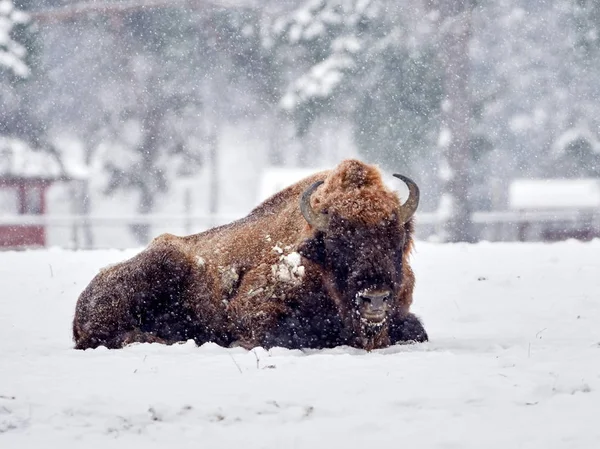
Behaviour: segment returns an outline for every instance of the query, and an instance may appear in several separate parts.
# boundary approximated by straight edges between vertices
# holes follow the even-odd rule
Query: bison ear
[[[324,264],[325,260],[325,246],[323,240],[322,235],[318,235],[318,236],[307,239],[302,242],[298,247],[297,252],[302,256],[316,263],[320,264]]]

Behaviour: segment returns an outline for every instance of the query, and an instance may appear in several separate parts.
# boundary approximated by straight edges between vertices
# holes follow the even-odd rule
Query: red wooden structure
[[[43,215],[46,211],[46,190],[55,180],[50,178],[9,176],[0,177],[0,213],[14,215]],[[0,225],[0,247],[15,247],[44,246],[46,242],[45,226],[40,224]]]

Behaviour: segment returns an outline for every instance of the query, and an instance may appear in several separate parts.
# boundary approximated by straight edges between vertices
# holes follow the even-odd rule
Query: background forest
[[[0,0],[0,167],[23,152],[46,153],[58,161],[65,174],[80,176],[78,186],[70,191],[80,213],[106,213],[102,198],[123,202],[129,211],[143,214],[170,210],[164,203],[185,203],[197,212],[242,214],[256,204],[260,171],[265,167],[327,167],[346,157],[358,157],[413,177],[423,188],[422,211],[448,210],[447,240],[471,240],[468,217],[473,211],[505,209],[508,185],[513,178],[565,178],[600,177],[600,4],[593,0],[417,0],[405,3],[390,0],[126,1]],[[132,228],[141,243],[150,237],[147,227]],[[204,195],[216,182],[222,185],[217,196]],[[193,195],[181,187],[189,180]]]

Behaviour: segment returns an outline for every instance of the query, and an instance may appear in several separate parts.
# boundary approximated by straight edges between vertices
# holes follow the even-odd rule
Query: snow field
[[[600,441],[597,419],[600,401],[600,241],[585,243],[571,241],[557,244],[516,244],[438,245],[418,242],[412,259],[417,278],[414,311],[422,317],[431,339],[427,344],[397,346],[369,353],[351,348],[311,351],[225,349],[209,343],[199,348],[190,342],[169,347],[156,344],[133,345],[122,350],[73,351],[70,330],[76,297],[100,268],[131,256],[136,250],[75,252],[56,250],[0,253],[0,448],[190,447],[229,448],[241,445],[245,448],[359,448],[385,446],[421,448],[595,448]]]

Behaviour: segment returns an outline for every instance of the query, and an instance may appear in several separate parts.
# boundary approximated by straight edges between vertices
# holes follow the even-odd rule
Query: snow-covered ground
[[[5,448],[231,448],[477,448],[597,448],[600,440],[600,240],[591,243],[439,245],[419,243],[413,257],[417,285],[414,309],[423,319],[432,341],[422,345],[398,346],[369,353],[349,348],[315,351],[225,349],[209,344],[199,348],[190,343],[170,347],[153,344],[134,345],[123,350],[73,351],[69,330],[77,296],[101,266],[132,256],[136,251],[71,252],[62,250],[0,253],[0,447]]]

